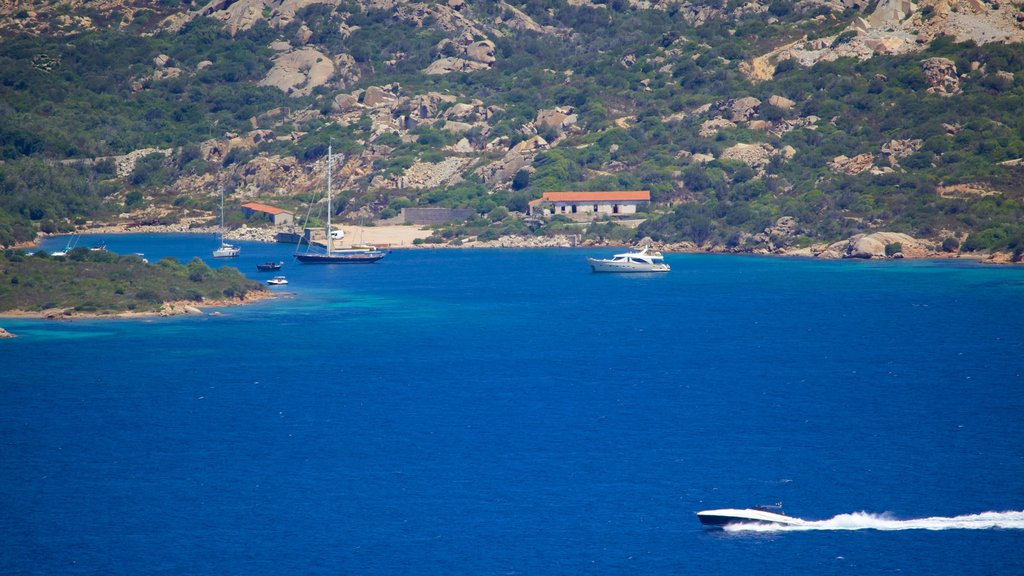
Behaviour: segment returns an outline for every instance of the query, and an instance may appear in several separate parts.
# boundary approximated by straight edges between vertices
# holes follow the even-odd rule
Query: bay
[[[288,246],[242,243],[241,259],[208,259],[216,239],[192,235],[121,235],[81,239],[82,246],[102,238],[112,251],[236,266],[255,279],[255,263],[285,259],[286,297],[199,317],[135,320],[0,320],[17,338],[0,344],[0,571],[8,573],[482,574],[683,573],[750,574],[1016,573],[1024,569],[1024,308],[1024,270],[957,261],[839,262],[730,256],[667,255],[672,272],[664,275],[592,275],[584,257],[615,250],[398,250],[375,265],[322,267],[293,264]],[[697,510],[778,502],[792,515],[823,522],[810,531],[706,532],[693,515]],[[67,242],[55,237],[42,247],[56,250]]]

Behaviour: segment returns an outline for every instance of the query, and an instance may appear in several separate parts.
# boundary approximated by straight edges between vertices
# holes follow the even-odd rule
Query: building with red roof
[[[628,216],[633,215],[650,204],[651,199],[649,191],[589,191],[585,192],[545,192],[541,198],[529,202],[529,215],[548,217],[561,214],[574,219],[594,219],[606,216]]]
[[[276,226],[290,225],[294,223],[294,218],[291,212],[272,206],[254,202],[241,205],[245,219],[264,218],[271,222]]]

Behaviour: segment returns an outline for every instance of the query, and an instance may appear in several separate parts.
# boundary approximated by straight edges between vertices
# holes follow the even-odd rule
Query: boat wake
[[[859,512],[838,515],[830,519],[818,521],[805,521],[791,525],[754,523],[740,524],[729,524],[723,528],[729,532],[780,532],[873,530],[888,531],[911,530],[973,530],[996,529],[1024,529],[1024,511],[1009,511],[1007,512],[990,512],[952,517],[935,517],[901,520],[891,517],[888,513],[878,514]]]

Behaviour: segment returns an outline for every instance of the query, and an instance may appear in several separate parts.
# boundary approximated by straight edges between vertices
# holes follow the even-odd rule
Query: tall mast
[[[331,202],[331,185],[332,156],[332,145],[329,145],[327,168],[327,196],[328,202],[327,225],[327,254],[330,256],[333,242],[331,224],[331,215],[332,211]]]
[[[220,190],[221,195],[220,210],[220,241],[223,246],[224,221],[224,192],[222,186]]]

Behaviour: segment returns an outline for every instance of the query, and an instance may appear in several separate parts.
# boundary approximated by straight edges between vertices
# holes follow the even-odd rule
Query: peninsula
[[[64,256],[52,256],[42,252],[31,254],[18,251],[0,251],[0,316],[25,316],[57,319],[79,317],[123,317],[190,314],[200,313],[200,307],[242,304],[274,295],[258,282],[247,279],[235,268],[212,269],[197,257],[183,265],[173,258],[164,258],[154,264],[148,263],[138,256],[77,248]]]

